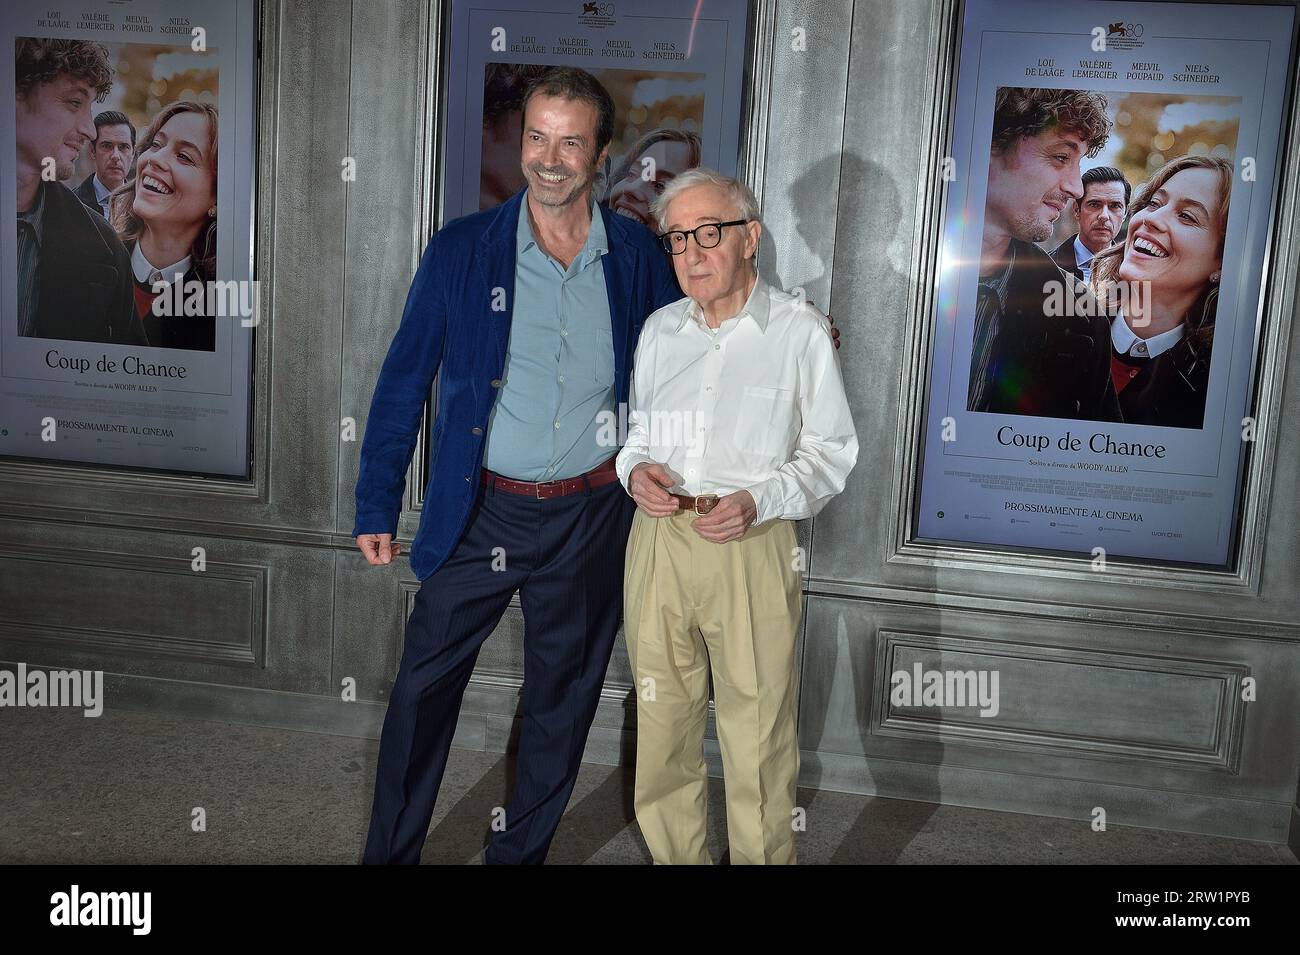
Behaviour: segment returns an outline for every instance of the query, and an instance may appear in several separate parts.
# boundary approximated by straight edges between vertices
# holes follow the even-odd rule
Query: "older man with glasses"
[[[702,749],[711,670],[726,788],[729,845],[732,863],[794,863],[792,818],[798,770],[796,636],[801,614],[801,558],[793,521],[813,516],[842,489],[857,457],[858,444],[827,319],[809,305],[764,283],[753,265],[762,229],[756,201],[746,185],[709,169],[693,169],[674,178],[652,207],[685,297],[648,317],[635,353],[628,441],[616,460],[617,473],[637,504],[625,559],[625,635],[637,682],[639,724],[634,809],[656,863],[711,863],[706,844],[706,776]]]

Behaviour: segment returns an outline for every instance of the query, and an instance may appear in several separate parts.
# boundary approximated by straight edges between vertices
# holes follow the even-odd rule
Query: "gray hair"
[[[674,177],[651,205],[651,212],[660,231],[666,228],[668,207],[679,194],[692,187],[709,184],[721,188],[735,208],[737,218],[761,221],[758,203],[751,189],[741,181],[705,167],[694,167]]]

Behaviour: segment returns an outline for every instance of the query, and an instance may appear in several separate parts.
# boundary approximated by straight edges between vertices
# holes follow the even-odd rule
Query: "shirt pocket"
[[[742,453],[779,459],[783,463],[788,459],[792,445],[791,434],[795,417],[795,396],[793,390],[761,386],[744,386],[741,405],[738,410],[733,437],[735,447]]]

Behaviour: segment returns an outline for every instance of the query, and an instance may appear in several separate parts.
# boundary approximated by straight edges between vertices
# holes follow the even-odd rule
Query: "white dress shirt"
[[[1174,328],[1147,339],[1141,339],[1130,329],[1122,311],[1112,320],[1111,331],[1112,344],[1117,353],[1137,358],[1154,358],[1175,346],[1184,337],[1185,323],[1181,323]]]
[[[627,488],[631,472],[639,463],[662,463],[676,481],[675,493],[724,495],[748,489],[757,507],[756,525],[775,518],[793,520],[811,517],[842,489],[858,455],[858,443],[830,330],[825,315],[793,296],[772,288],[759,277],[741,313],[721,323],[717,331],[708,328],[699,305],[688,297],[657,310],[646,321],[636,349],[630,399],[628,439],[616,462],[618,476]]]
[[[1081,242],[1080,237],[1076,234],[1074,241],[1074,248],[1076,263],[1083,275],[1083,279],[1085,283],[1089,283],[1091,278],[1093,253]]]

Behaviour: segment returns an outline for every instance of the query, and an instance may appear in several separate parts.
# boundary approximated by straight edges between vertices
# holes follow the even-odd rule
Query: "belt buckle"
[[[715,507],[719,499],[718,494],[710,494],[696,495],[694,509],[697,515],[706,515]]]
[[[535,485],[535,499],[540,500],[545,499],[542,495],[542,488],[548,486],[555,485],[561,483],[561,480],[551,480],[553,481],[541,482],[537,482]]]

